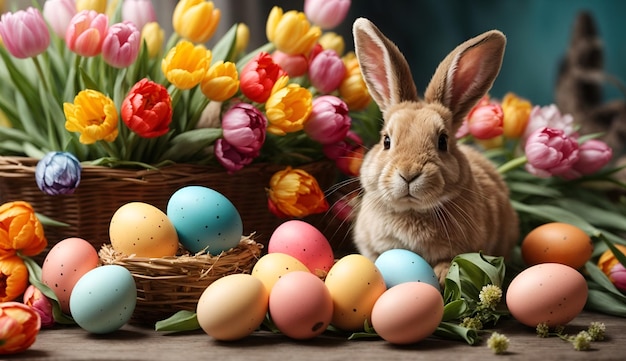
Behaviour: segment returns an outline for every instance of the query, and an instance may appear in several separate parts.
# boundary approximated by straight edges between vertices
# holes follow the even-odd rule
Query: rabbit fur
[[[407,62],[400,50],[367,19],[358,18],[353,25],[355,50],[367,88],[383,114],[383,123],[380,141],[365,154],[360,175],[360,181],[363,193],[357,212],[353,230],[353,240],[359,253],[373,260],[384,251],[395,248],[408,249],[420,255],[432,266],[441,283],[445,280],[452,259],[458,254],[481,251],[489,255],[507,255],[517,242],[519,234],[518,217],[511,205],[507,186],[491,162],[474,148],[456,142],[455,135],[470,109],[488,92],[500,69],[506,41],[505,35],[495,30],[484,33],[458,46],[438,66],[424,94],[424,100],[419,97]]]

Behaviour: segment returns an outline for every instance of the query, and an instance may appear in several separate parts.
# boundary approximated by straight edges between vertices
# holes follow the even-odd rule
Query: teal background
[[[491,96],[500,98],[510,91],[530,100],[535,104],[548,104],[554,101],[554,88],[560,60],[569,46],[571,32],[576,15],[583,10],[588,10],[594,16],[598,30],[605,43],[605,68],[607,72],[617,77],[623,82],[626,78],[626,1],[618,0],[449,0],[374,0],[364,1],[354,0],[346,23],[338,31],[349,35],[351,21],[360,16],[369,18],[391,39],[398,45],[410,63],[418,90],[423,92],[435,68],[447,53],[463,41],[482,32],[492,29],[498,29],[504,32],[508,39],[506,51],[501,72],[492,89]],[[605,98],[625,97],[613,86],[605,86]]]

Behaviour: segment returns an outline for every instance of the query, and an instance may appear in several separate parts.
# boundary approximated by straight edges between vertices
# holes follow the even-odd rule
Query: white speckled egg
[[[511,281],[506,294],[506,304],[513,317],[527,326],[535,327],[540,323],[545,323],[550,327],[565,325],[572,320],[582,311],[588,297],[588,288],[585,279],[575,268],[559,263],[542,263],[528,268],[521,272]]]
[[[70,300],[70,308],[72,316],[79,326],[89,332],[99,334],[109,333],[117,330],[129,321],[135,309],[137,297],[136,285],[131,274],[126,268],[116,265],[105,265],[96,268],[83,275],[76,284],[72,292]]]
[[[210,188],[199,186],[186,186],[176,191],[169,199],[166,212],[175,227],[182,245],[193,254],[206,249],[211,255],[217,255],[239,245],[243,232],[243,224],[240,214],[230,200],[220,193]]]
[[[70,299],[72,291],[75,285],[82,276],[98,266],[99,259],[97,251],[88,241],[80,238],[72,237],[63,240],[54,245],[47,254],[42,266],[42,282],[52,289],[56,296],[60,304],[62,312],[68,315],[70,314]]]

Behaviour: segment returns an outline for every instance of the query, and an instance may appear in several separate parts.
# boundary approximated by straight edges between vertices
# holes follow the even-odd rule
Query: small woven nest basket
[[[110,244],[103,245],[99,252],[100,262],[105,265],[121,265],[130,271],[135,281],[137,289],[137,301],[135,310],[131,318],[131,322],[148,325],[164,319],[181,310],[196,311],[197,303],[203,291],[214,281],[227,275],[239,273],[250,273],[254,265],[260,256],[263,245],[256,242],[250,237],[242,237],[238,246],[217,255],[202,253],[195,254],[183,253],[172,257],[152,258],[127,256],[115,251]]]
[[[136,170],[87,165],[83,166],[80,185],[73,194],[52,196],[47,195],[40,191],[35,182],[35,168],[38,160],[32,158],[0,156],[0,202],[23,200],[32,204],[36,212],[53,219],[68,224],[68,227],[46,227],[45,232],[50,247],[63,239],[70,237],[80,237],[90,242],[97,249],[109,242],[109,225],[111,217],[120,206],[133,201],[139,201],[151,204],[164,211],[171,195],[180,188],[191,185],[199,185],[211,188],[223,194],[232,202],[241,215],[245,234],[255,233],[255,240],[266,245],[274,229],[284,221],[271,213],[267,207],[266,189],[273,174],[286,167],[282,165],[260,163],[250,165],[233,174],[229,174],[221,168],[188,164],[176,164],[155,170]],[[337,172],[333,163],[329,161],[316,161],[298,167],[315,176],[322,190],[327,190],[335,183]],[[327,218],[313,216],[306,219],[322,230],[326,229]],[[48,254],[46,249],[42,254]]]

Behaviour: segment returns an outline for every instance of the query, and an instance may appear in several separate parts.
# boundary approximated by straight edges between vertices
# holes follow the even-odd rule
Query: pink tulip
[[[568,114],[562,114],[556,105],[555,104],[541,107],[536,105],[531,111],[527,125],[523,135],[524,140],[528,138],[532,133],[541,128],[549,128],[562,130],[567,137],[575,134],[574,125],[574,120],[572,115]]]
[[[303,75],[306,73],[308,66],[308,59],[303,54],[299,54],[291,55],[285,53],[278,50],[272,53],[272,57],[273,61],[277,64],[286,72],[289,77],[298,77]]]
[[[319,26],[323,29],[331,29],[337,26],[345,19],[351,4],[351,0],[305,0],[304,11],[306,15],[312,23]]]
[[[0,303],[0,354],[13,354],[25,351],[35,342],[41,327],[41,321],[38,313],[29,307],[21,303],[20,302],[4,302]]]
[[[469,133],[474,137],[478,139],[490,139],[498,136],[503,133],[503,122],[504,116],[502,108],[498,103],[489,103],[488,104],[480,105],[473,108],[467,116],[467,124]]]
[[[131,22],[141,31],[145,24],[157,21],[156,13],[153,4],[152,0],[124,0],[122,4],[121,15],[122,13],[122,20]]]
[[[50,43],[50,36],[47,25],[40,11],[32,7],[30,7],[25,10],[20,10],[14,13],[5,13],[0,18],[0,37],[4,43],[4,45],[10,54],[17,58],[23,59],[37,56],[45,51],[48,47]]]
[[[108,17],[93,10],[83,10],[75,15],[71,20],[66,32],[65,39],[68,48],[79,55],[86,57],[92,57],[101,53],[104,40],[107,33],[108,23]]]
[[[67,28],[72,18],[76,13],[76,6],[74,0],[47,0],[43,6],[43,16],[58,37],[64,39]]]
[[[228,173],[233,173],[241,169],[245,166],[249,164],[254,160],[255,156],[248,154],[240,152],[234,147],[228,143],[225,139],[219,139],[215,142],[214,153],[219,163],[226,169]]]
[[[318,89],[322,93],[330,93],[336,90],[344,79],[346,72],[346,68],[344,63],[337,53],[337,52],[331,49],[327,49],[316,55],[311,61],[309,67],[309,77],[313,86]]]
[[[255,107],[248,103],[242,102],[236,104],[223,114],[222,121],[223,137],[229,144],[239,152],[256,157],[259,153],[262,146],[265,140],[266,134],[267,120],[263,114]]]
[[[304,125],[304,130],[307,135],[314,140],[322,144],[330,144],[339,142],[345,138],[351,126],[351,119],[349,115],[349,110],[345,102],[336,96],[329,95],[325,95],[314,98],[312,105],[312,111],[307,121]]]
[[[579,149],[577,141],[571,137],[567,136],[563,130],[543,127],[537,130],[528,137],[525,147],[525,153],[528,161],[526,167],[527,171],[539,177],[549,177],[553,175],[562,175],[570,171],[579,158]]]
[[[577,162],[575,163],[570,171],[563,175],[566,179],[575,179],[585,175],[589,175],[594,173],[603,168],[612,159],[612,149],[605,143],[599,140],[592,139],[585,142],[579,146],[579,157]]]
[[[125,68],[134,63],[139,53],[141,41],[141,33],[132,22],[124,22],[112,25],[108,30],[102,45],[102,56],[104,61],[108,64],[116,68]]]
[[[54,325],[55,321],[53,315],[53,310],[52,305],[50,301],[42,292],[33,285],[29,285],[24,293],[23,298],[25,304],[35,310],[39,314],[41,321],[41,327],[50,327]]]
[[[626,292],[626,269],[621,263],[617,263],[611,268],[609,277],[615,286],[620,290]]]

